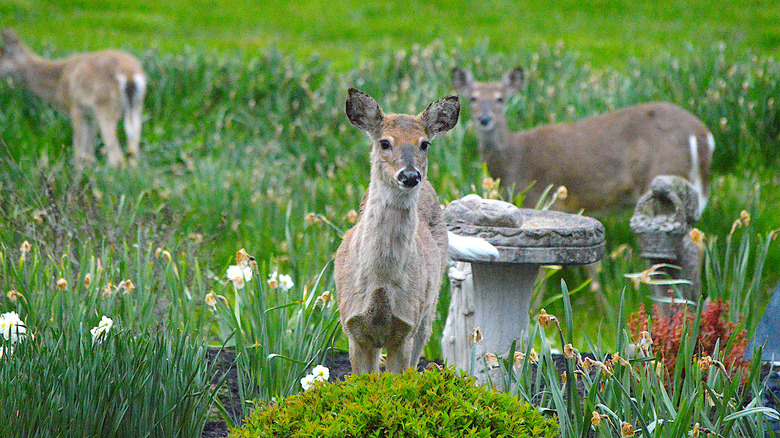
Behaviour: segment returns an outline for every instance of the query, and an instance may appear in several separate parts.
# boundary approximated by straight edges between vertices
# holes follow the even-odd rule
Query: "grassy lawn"
[[[184,2],[97,0],[36,2],[16,0],[1,0],[0,5],[0,25],[16,27],[22,36],[60,53],[107,47],[123,47],[138,53],[156,47],[162,52],[179,52],[187,47],[197,50],[213,50],[223,53],[239,52],[257,56],[272,45],[301,57],[317,54],[330,59],[342,69],[356,66],[360,57],[373,57],[386,50],[407,49],[414,44],[427,45],[438,39],[446,43],[463,42],[467,47],[486,43],[491,50],[514,57],[562,42],[567,49],[580,53],[584,59],[596,66],[623,68],[629,60],[654,58],[663,52],[681,56],[689,43],[704,48],[723,41],[731,52],[778,56],[780,44],[780,3],[769,0],[741,0],[725,3],[713,0],[627,1],[579,0],[505,1],[486,2],[473,0],[421,2],[414,0],[380,2],[305,0],[244,2],[195,0]]]
[[[520,63],[528,73],[528,89],[507,103],[512,129],[575,119],[648,100],[668,100],[693,112],[712,130],[716,143],[711,199],[698,226],[705,234],[708,253],[704,289],[708,296],[732,301],[729,321],[754,327],[780,275],[780,243],[767,241],[771,231],[780,228],[778,167],[780,163],[780,62],[780,2],[650,1],[432,2],[400,1],[388,3],[304,1],[272,2],[86,0],[43,2],[0,0],[0,27],[12,27],[35,51],[54,56],[109,47],[126,49],[141,58],[150,83],[145,103],[141,164],[136,168],[110,169],[101,157],[83,176],[70,173],[72,131],[67,119],[12,80],[0,80],[0,293],[0,313],[17,311],[37,343],[16,349],[16,357],[33,357],[51,389],[18,392],[13,380],[24,373],[0,360],[0,397],[20,413],[40,393],[58,393],[62,372],[96,395],[106,392],[72,368],[83,350],[97,347],[89,332],[105,315],[113,319],[119,335],[104,346],[148,351],[152,376],[165,366],[170,342],[193,353],[181,362],[197,385],[209,385],[198,352],[189,347],[191,333],[199,346],[228,344],[239,352],[244,397],[267,400],[301,391],[299,381],[339,334],[333,297],[332,256],[368,184],[368,144],[364,135],[348,123],[343,110],[346,88],[356,86],[377,98],[383,108],[395,112],[419,111],[436,98],[453,92],[448,79],[453,64],[472,69],[480,79],[492,78]],[[623,275],[648,268],[627,225],[628,214],[606,219],[609,256],[604,258],[600,291],[591,294],[580,271],[553,272],[531,311],[537,315],[541,306],[567,323],[560,335],[533,324],[537,348],[548,355],[563,339],[603,360],[616,349],[625,355],[625,316],[650,303],[648,285],[636,285]],[[480,189],[484,172],[465,110],[460,123],[431,147],[429,176],[443,203]],[[706,395],[702,390],[681,417],[653,410],[686,402],[689,393],[675,389],[672,403],[658,386],[664,378],[640,362],[643,393],[652,399],[638,410],[626,391],[619,418],[682,418],[676,424],[680,438],[705,409]],[[258,267],[246,288],[235,287],[225,274],[241,247],[255,257]],[[707,377],[715,394],[724,394],[717,419],[745,401],[730,380],[713,375]],[[71,424],[84,409],[59,409],[53,396],[51,407],[35,410],[35,421],[22,419],[32,431],[56,411],[58,424]],[[696,392],[702,376],[693,339],[685,342],[685,391]],[[606,403],[595,390],[564,436],[582,436],[595,406]],[[445,290],[427,357],[436,359],[448,295]],[[610,391],[620,399],[633,371],[627,367]],[[95,357],[90,369],[96,374],[111,362],[111,351]],[[274,275],[289,275],[294,286],[283,290],[267,282]],[[161,336],[157,343],[139,343],[135,334],[151,330]],[[172,414],[151,421],[135,415],[133,424],[163,424]],[[707,423],[706,414],[699,420],[727,436],[729,426]],[[134,373],[127,373],[126,392],[135,393]],[[89,412],[109,412],[114,405],[97,403]],[[562,295],[561,278],[573,292],[570,301]],[[59,349],[72,353],[71,362],[61,361]],[[149,406],[155,405],[154,392],[143,392]],[[558,385],[559,374],[551,370],[546,378]],[[554,409],[567,416],[562,397]],[[751,219],[734,224],[744,209]],[[197,399],[195,410],[210,401]]]

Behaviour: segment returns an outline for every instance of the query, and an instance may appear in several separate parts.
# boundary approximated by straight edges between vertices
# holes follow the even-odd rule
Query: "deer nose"
[[[408,188],[415,187],[420,182],[421,176],[420,172],[413,168],[408,168],[398,172],[397,179],[399,183]]]
[[[492,117],[488,114],[483,114],[478,117],[478,120],[481,126],[487,126],[491,124],[492,122]]]

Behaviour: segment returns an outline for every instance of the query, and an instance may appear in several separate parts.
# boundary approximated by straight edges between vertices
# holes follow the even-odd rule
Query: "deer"
[[[382,347],[387,351],[385,370],[394,374],[416,365],[430,336],[443,275],[448,259],[448,235],[435,189],[427,179],[428,161],[427,152],[434,137],[453,128],[459,119],[460,104],[457,96],[444,97],[432,103],[418,115],[386,114],[371,96],[353,88],[348,91],[346,114],[351,124],[367,133],[372,143],[368,189],[362,200],[356,225],[346,232],[335,256],[334,273],[341,324],[349,342],[349,355],[353,373],[361,374],[379,371]]]
[[[488,172],[493,178],[499,178],[503,187],[509,190],[523,190],[529,187],[525,200],[534,206],[549,185],[566,186],[568,194],[556,208],[569,213],[584,212],[595,215],[631,210],[657,175],[676,175],[688,179],[697,190],[700,211],[704,210],[709,194],[710,170],[715,143],[712,134],[698,118],[686,110],[667,102],[644,103],[571,123],[560,123],[517,132],[509,132],[505,112],[507,101],[524,87],[524,72],[518,67],[504,74],[500,82],[476,82],[471,72],[455,67],[452,71],[452,85],[459,95],[469,100],[479,152],[486,163]]]
[[[19,81],[41,99],[53,105],[71,120],[73,131],[74,165],[78,168],[95,161],[95,141],[98,128],[104,143],[108,162],[111,167],[116,167],[126,161],[117,136],[117,126],[120,118],[124,116],[124,128],[130,162],[135,164],[139,155],[143,103],[146,92],[147,79],[140,62],[130,54],[114,50],[75,54],[64,59],[51,60],[41,57],[23,43],[12,29],[5,29],[2,33],[3,45],[0,49],[0,77],[11,77]]]

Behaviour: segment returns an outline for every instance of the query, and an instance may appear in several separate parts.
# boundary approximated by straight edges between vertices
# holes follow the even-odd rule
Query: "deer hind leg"
[[[381,352],[381,348],[378,348],[369,343],[360,342],[350,336],[349,341],[349,356],[353,374],[371,373],[379,370]]]
[[[413,345],[413,339],[409,338],[397,344],[391,344],[387,346],[387,356],[385,368],[387,372],[394,373],[401,373],[411,366],[411,362]]]
[[[129,158],[134,164],[137,160],[140,152],[139,147],[140,142],[142,119],[141,121],[142,109],[139,105],[130,109],[124,113],[124,128],[127,139],[127,143]]]
[[[108,162],[111,167],[116,167],[124,161],[124,156],[119,144],[116,132],[119,115],[117,111],[109,107],[101,106],[96,109],[96,116],[100,130],[101,136],[105,145]]]
[[[70,115],[73,131],[73,143],[74,151],[73,162],[75,167],[80,170],[88,163],[94,162],[94,156],[95,140],[97,132],[97,128],[87,112],[82,108],[78,106],[73,106],[70,111]]]
[[[409,360],[408,367],[416,367],[423,353],[425,346],[430,338],[432,327],[433,318],[429,315],[425,315],[421,322],[418,330],[413,337],[411,350]]]

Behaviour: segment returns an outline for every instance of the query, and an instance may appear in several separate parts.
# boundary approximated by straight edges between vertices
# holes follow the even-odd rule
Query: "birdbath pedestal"
[[[594,263],[604,256],[604,226],[598,221],[588,217],[557,212],[518,208],[507,202],[479,198],[475,195],[470,195],[449,204],[443,214],[449,230],[458,235],[480,237],[495,246],[499,253],[498,258],[490,261],[455,255],[457,263],[450,268],[451,298],[449,312],[441,341],[445,361],[467,371],[471,369],[473,349],[469,339],[471,332],[479,327],[483,339],[476,347],[477,362],[474,374],[482,384],[486,379],[482,358],[487,352],[506,357],[513,342],[527,336],[530,319],[529,312],[534,284],[540,267],[547,264],[562,265],[578,265]]]

